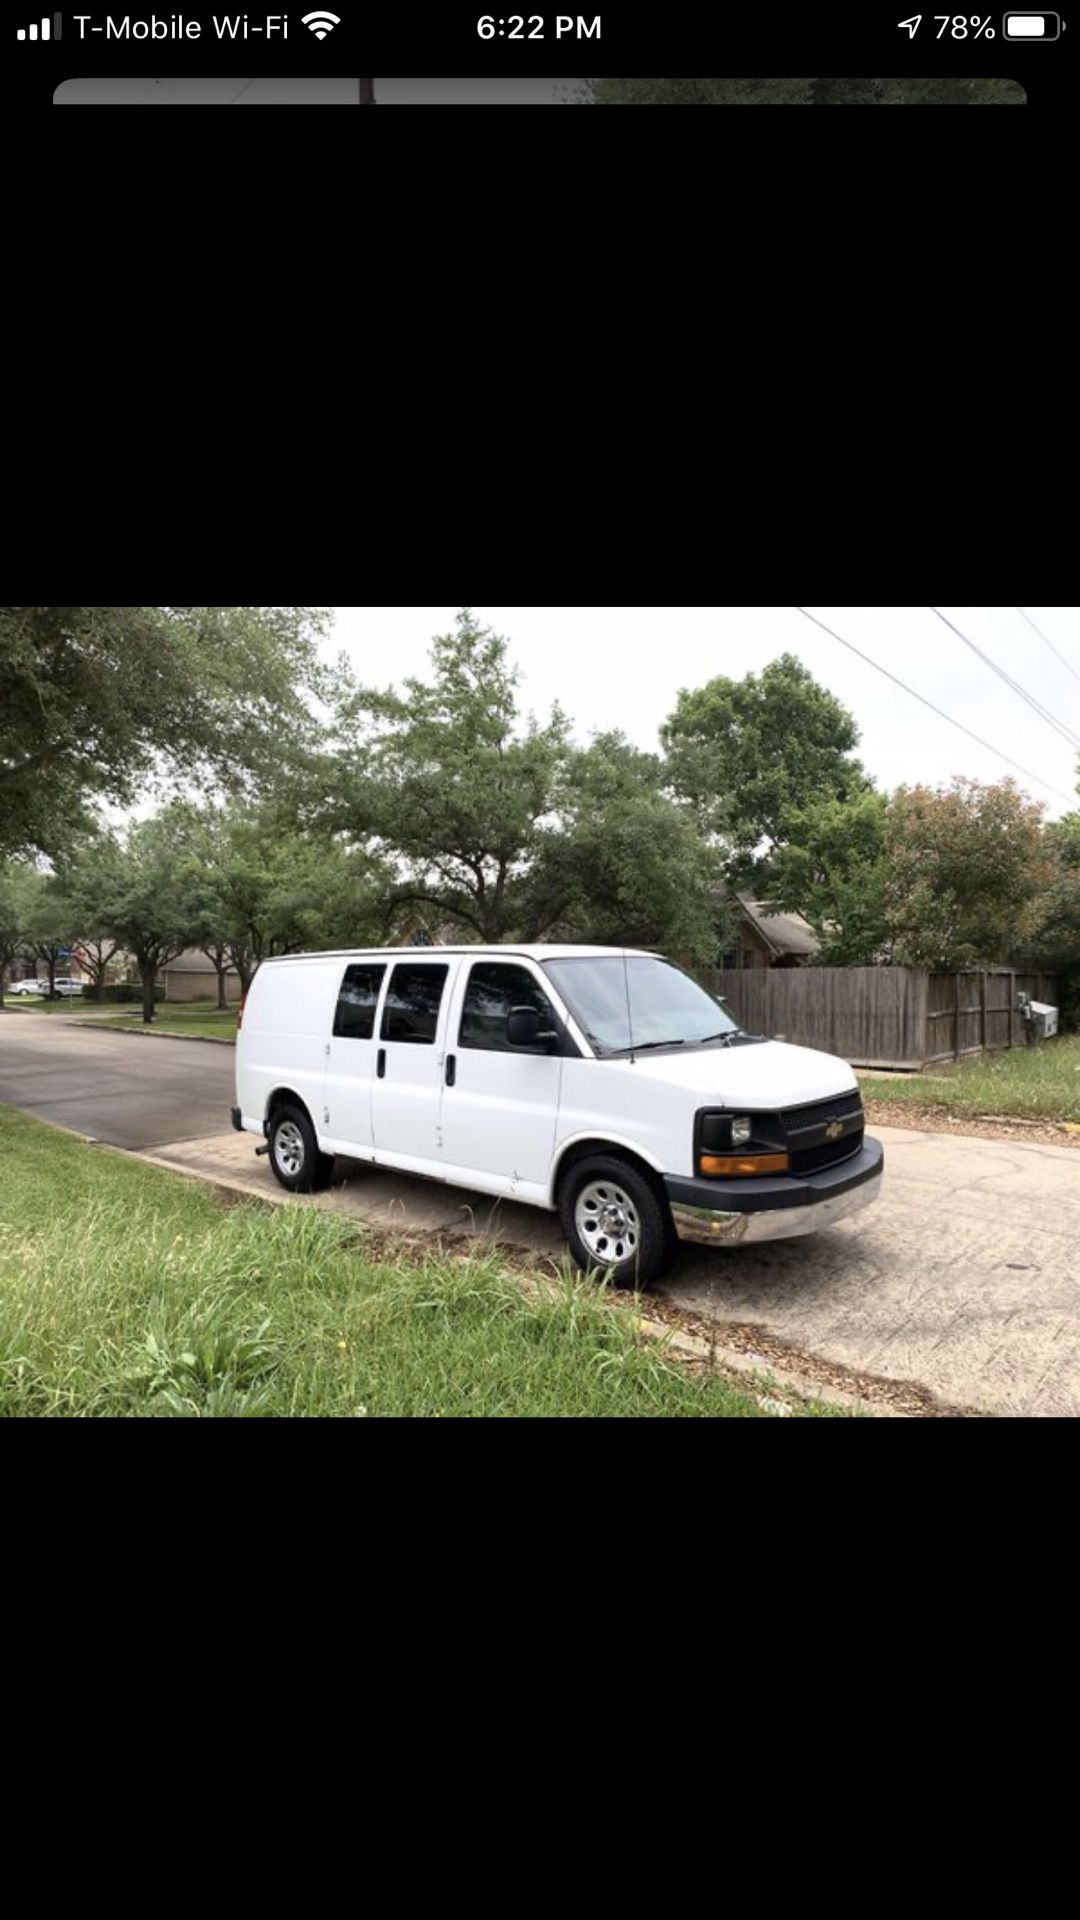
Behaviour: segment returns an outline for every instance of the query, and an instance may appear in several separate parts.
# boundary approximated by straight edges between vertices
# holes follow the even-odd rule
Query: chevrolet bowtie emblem
[[[841,1120],[836,1120],[828,1124],[825,1129],[826,1138],[830,1140],[834,1140],[840,1136],[844,1130],[844,1122]]]

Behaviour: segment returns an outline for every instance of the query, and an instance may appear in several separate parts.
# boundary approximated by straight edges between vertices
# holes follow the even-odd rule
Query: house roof
[[[770,913],[764,905],[747,892],[738,892],[737,897],[750,922],[773,953],[811,956],[819,950],[819,942],[808,922],[799,913]]]

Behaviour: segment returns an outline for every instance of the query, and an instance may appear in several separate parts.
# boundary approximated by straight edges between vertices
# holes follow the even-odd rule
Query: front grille
[[[797,1174],[809,1173],[838,1163],[856,1154],[863,1144],[863,1130],[859,1130],[835,1141],[823,1143],[815,1146],[792,1150],[790,1157],[791,1171]]]
[[[785,1131],[789,1137],[794,1137],[803,1132],[820,1128],[831,1120],[862,1112],[861,1092],[856,1089],[849,1093],[781,1112],[780,1119]]]

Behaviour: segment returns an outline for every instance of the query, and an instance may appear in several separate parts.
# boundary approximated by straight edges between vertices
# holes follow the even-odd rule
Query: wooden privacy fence
[[[1027,1044],[1027,1030],[1016,1008],[1017,993],[1056,1004],[1056,976],[1001,969],[945,974],[901,967],[807,968],[704,969],[697,976],[706,989],[724,999],[737,1019],[747,1029],[837,1054],[857,1066],[913,1068],[977,1052]]]

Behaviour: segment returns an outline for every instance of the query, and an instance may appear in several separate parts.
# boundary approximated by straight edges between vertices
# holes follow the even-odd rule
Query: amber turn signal
[[[789,1171],[789,1157],[786,1152],[765,1154],[724,1156],[704,1154],[700,1156],[699,1165],[702,1174],[718,1176],[751,1175]]]

